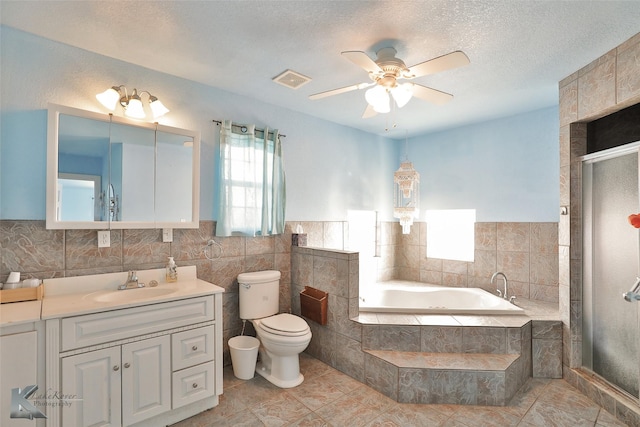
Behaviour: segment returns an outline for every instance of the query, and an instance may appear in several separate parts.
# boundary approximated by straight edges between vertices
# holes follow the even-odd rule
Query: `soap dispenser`
[[[168,261],[166,269],[166,282],[177,282],[178,277],[177,276],[177,267],[176,265],[173,257],[168,257]]]

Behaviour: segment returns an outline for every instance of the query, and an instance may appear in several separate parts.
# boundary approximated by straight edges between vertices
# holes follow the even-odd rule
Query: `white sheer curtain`
[[[220,144],[220,172],[217,181],[219,187],[220,201],[216,231],[217,236],[245,235],[249,236],[282,234],[284,230],[284,220],[286,193],[281,144],[278,131],[265,128],[263,132],[256,132],[254,125],[244,126],[240,130],[229,120],[224,120],[221,125]]]

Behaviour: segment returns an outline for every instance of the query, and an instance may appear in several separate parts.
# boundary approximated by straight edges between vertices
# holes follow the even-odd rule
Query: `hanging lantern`
[[[402,161],[399,169],[394,174],[394,217],[399,219],[403,234],[409,234],[411,225],[413,224],[413,219],[418,217],[419,210],[419,195],[420,191],[419,187],[420,177],[419,173],[414,169],[411,162],[407,161]]]

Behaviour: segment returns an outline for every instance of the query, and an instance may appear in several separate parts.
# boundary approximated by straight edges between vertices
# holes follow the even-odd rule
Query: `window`
[[[427,257],[472,262],[474,259],[474,243],[475,239],[474,234],[476,209],[465,209],[463,210],[427,210]]]
[[[230,121],[225,121],[221,132],[220,153],[220,174],[219,179],[221,199],[216,235],[220,236],[241,235],[264,235],[281,234],[284,229],[285,191],[284,173],[282,165],[281,146],[277,131],[270,132],[266,129],[256,135],[254,127],[242,127],[246,133],[235,133]],[[262,135],[267,135],[266,140]]]

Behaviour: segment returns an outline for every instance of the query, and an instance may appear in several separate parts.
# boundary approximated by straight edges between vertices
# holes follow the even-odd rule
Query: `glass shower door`
[[[634,283],[639,273],[639,231],[628,224],[627,215],[639,212],[638,148],[626,149],[585,160],[583,164],[583,257],[583,365],[613,384],[635,397],[639,398],[640,370],[640,304],[626,302],[622,296]]]

